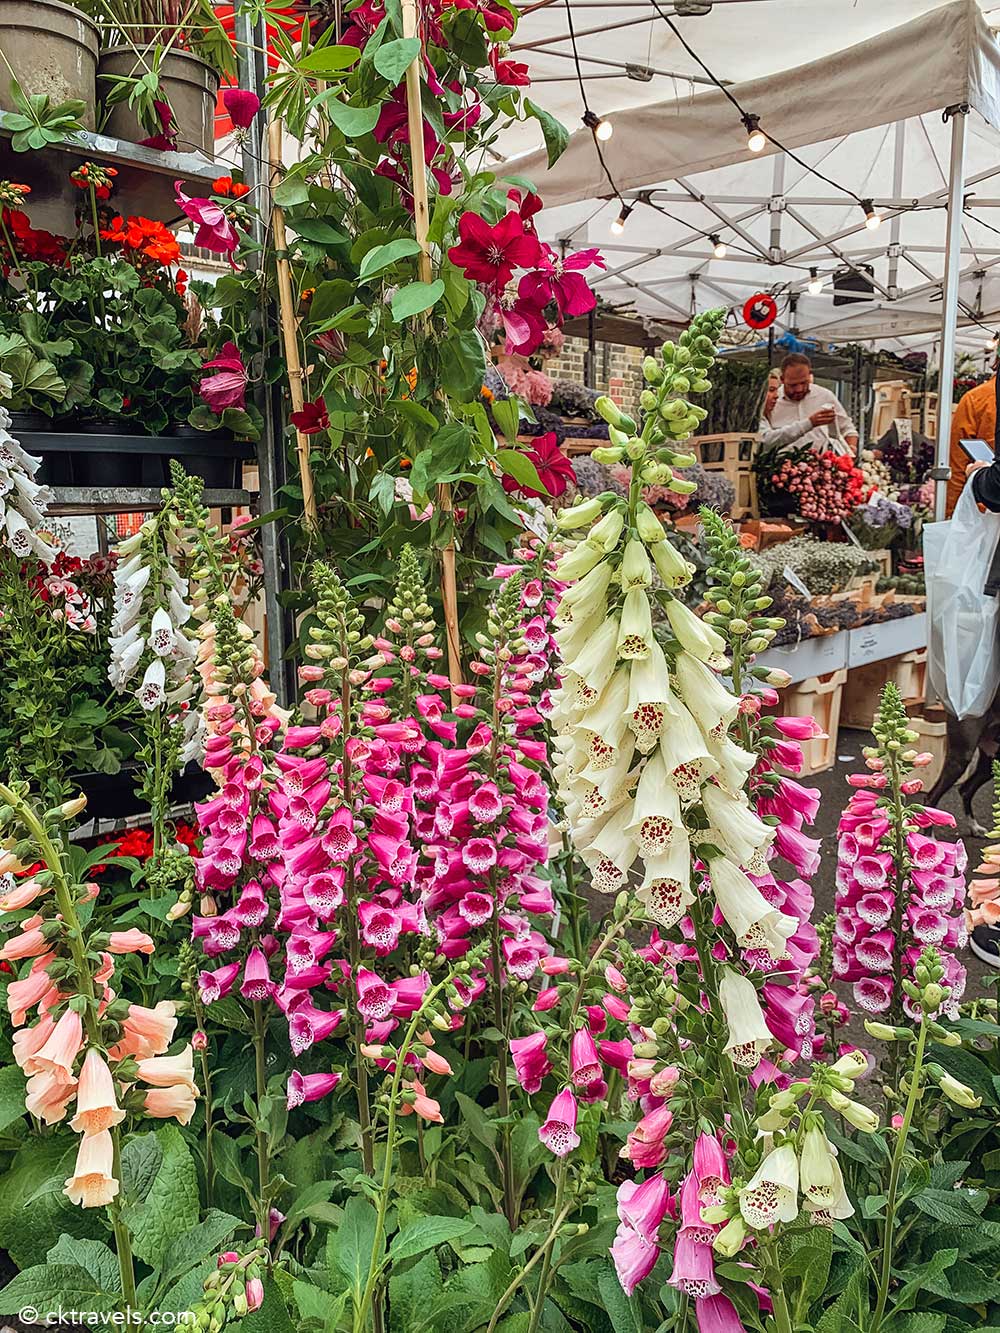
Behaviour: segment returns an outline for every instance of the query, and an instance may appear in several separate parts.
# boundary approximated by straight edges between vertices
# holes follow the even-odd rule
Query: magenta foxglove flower
[[[356,984],[358,1009],[367,1022],[373,1022],[387,1018],[394,1010],[394,994],[390,986],[373,972],[361,966],[358,971]]]
[[[675,1243],[673,1272],[667,1282],[681,1292],[696,1298],[712,1296],[721,1292],[721,1285],[715,1275],[712,1246],[690,1239],[682,1228],[678,1231]]]
[[[199,396],[217,416],[228,408],[244,408],[247,382],[247,373],[238,348],[231,340],[224,345],[219,356],[203,364],[203,370],[215,370],[216,374],[204,377],[199,384]]]
[[[578,1110],[575,1096],[572,1089],[568,1087],[558,1093],[551,1104],[545,1121],[538,1131],[540,1141],[557,1156],[563,1157],[580,1145],[580,1138],[575,1129]]]
[[[328,1095],[340,1082],[342,1075],[338,1073],[318,1073],[304,1076],[294,1069],[289,1076],[287,1087],[287,1105],[289,1110],[294,1109],[305,1103],[318,1100]]]
[[[647,1244],[656,1244],[659,1228],[667,1213],[671,1200],[671,1193],[669,1185],[660,1172],[647,1177],[643,1182],[625,1181],[620,1185],[617,1194],[617,1209],[619,1220],[638,1233]]]
[[[720,1292],[712,1295],[696,1298],[695,1303],[696,1322],[699,1333],[745,1333],[745,1328],[733,1304],[724,1293]]]
[[[547,1038],[544,1031],[538,1031],[525,1037],[513,1039],[510,1043],[510,1051],[519,1085],[530,1095],[538,1092],[545,1077],[552,1071],[546,1052]]]
[[[263,950],[255,945],[248,957],[240,990],[244,999],[254,1002],[263,1002],[273,995],[275,987],[270,977],[267,959]]]
[[[574,1032],[570,1045],[570,1074],[572,1083],[578,1088],[585,1088],[601,1079],[603,1072],[595,1042],[589,1028],[583,1027]]]
[[[646,1242],[632,1227],[622,1224],[618,1228],[610,1251],[620,1285],[627,1296],[631,1296],[635,1289],[653,1271],[661,1252],[657,1245]]]

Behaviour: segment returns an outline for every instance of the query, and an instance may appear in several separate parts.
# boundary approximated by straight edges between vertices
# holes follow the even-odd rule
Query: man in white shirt
[[[815,452],[831,450],[839,453],[855,454],[858,441],[857,429],[833,392],[813,384],[811,362],[805,354],[791,353],[781,363],[781,388],[770,410],[766,409],[759,426],[764,446],[773,448],[794,445],[810,445]]]

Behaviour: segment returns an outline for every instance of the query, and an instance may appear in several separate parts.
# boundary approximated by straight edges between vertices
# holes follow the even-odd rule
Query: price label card
[[[783,568],[782,575],[786,582],[804,596],[810,599],[811,595],[810,591],[803,581],[787,563]]]
[[[864,549],[859,539],[845,522],[842,519],[841,526],[851,542],[860,549]]]

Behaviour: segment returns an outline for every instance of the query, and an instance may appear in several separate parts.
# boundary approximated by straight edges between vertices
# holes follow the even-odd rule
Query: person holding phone
[[[858,430],[834,393],[813,383],[812,365],[808,356],[800,353],[790,353],[781,362],[781,387],[769,410],[765,409],[759,428],[765,448],[778,449],[791,445],[810,445],[817,453],[831,450],[854,455],[858,441]]]
[[[951,516],[965,483],[969,457],[960,444],[963,439],[981,439],[991,446],[995,446],[997,414],[995,380],[992,378],[965,393],[956,406],[952,422],[949,461],[951,475],[947,485],[946,504],[946,516]],[[995,372],[999,363],[995,362],[993,368]]]

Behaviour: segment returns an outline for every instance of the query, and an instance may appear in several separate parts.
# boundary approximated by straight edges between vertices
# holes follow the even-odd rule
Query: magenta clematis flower
[[[237,130],[245,130],[249,128],[260,109],[261,101],[256,93],[236,87],[231,87],[224,90],[222,94],[223,104]]]
[[[215,253],[227,255],[234,267],[233,255],[239,244],[239,237],[223,208],[211,199],[187,196],[182,189],[182,182],[175,181],[176,201],[182,212],[196,224],[194,244]]]
[[[486,284],[495,291],[501,290],[511,280],[515,267],[531,268],[540,258],[539,244],[535,236],[525,231],[523,221],[517,212],[508,212],[494,227],[476,213],[465,211],[459,221],[459,243],[448,250],[449,258],[470,280]]]
[[[592,266],[607,267],[598,250],[592,247],[564,257],[558,257],[550,247],[543,245],[535,271],[524,275],[518,286],[519,295],[540,307],[554,300],[563,319],[585,314],[596,306],[596,295],[582,276],[582,271]]]
[[[247,373],[238,349],[232,341],[224,344],[219,356],[203,364],[203,370],[216,370],[216,374],[204,377],[199,384],[199,395],[214,414],[219,415],[228,408],[244,408],[247,380]]]
[[[538,1031],[525,1037],[513,1039],[510,1043],[510,1051],[518,1081],[523,1090],[530,1095],[538,1092],[545,1077],[552,1071],[546,1052],[547,1037],[544,1031]]]
[[[509,58],[505,58],[500,55],[500,48],[496,45],[492,45],[489,54],[491,67],[497,83],[505,86],[524,87],[530,86],[531,81],[528,65]]]
[[[558,1093],[551,1104],[545,1121],[538,1131],[540,1141],[557,1156],[561,1157],[565,1156],[579,1145],[580,1138],[575,1129],[578,1110],[575,1096],[572,1089],[568,1087]]]

